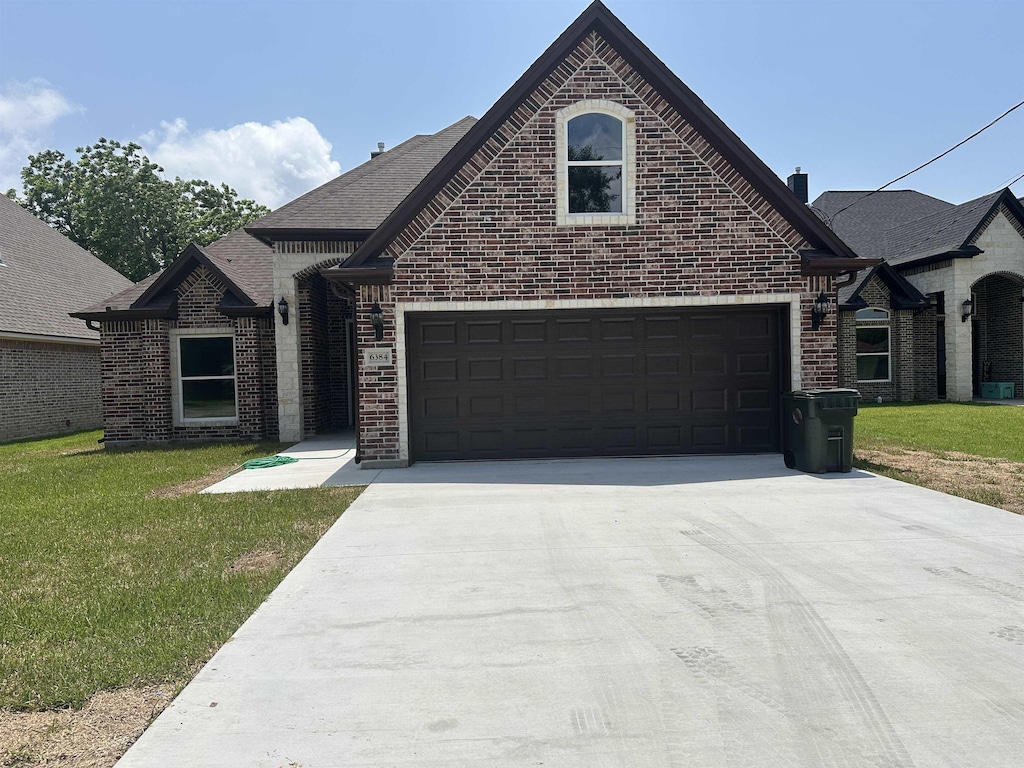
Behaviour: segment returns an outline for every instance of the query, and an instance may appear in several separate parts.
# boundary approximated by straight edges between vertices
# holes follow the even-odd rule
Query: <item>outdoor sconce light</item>
[[[289,321],[289,304],[283,296],[277,304],[278,311],[281,317],[283,325],[288,325]]]
[[[818,330],[830,311],[830,300],[822,291],[815,300],[811,310],[811,326],[814,331]]]
[[[962,302],[962,322],[966,322],[969,318],[970,319],[973,313],[973,300],[969,298]]]
[[[383,338],[384,326],[383,312],[378,302],[374,302],[370,310],[370,320],[375,333],[375,339],[380,342]]]

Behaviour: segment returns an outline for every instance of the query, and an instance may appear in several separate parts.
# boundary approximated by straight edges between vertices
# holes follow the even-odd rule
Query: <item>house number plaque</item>
[[[363,360],[364,366],[371,367],[388,366],[392,365],[392,349],[363,349]]]

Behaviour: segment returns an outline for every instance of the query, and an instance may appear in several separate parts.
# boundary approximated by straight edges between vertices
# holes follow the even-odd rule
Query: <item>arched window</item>
[[[856,311],[856,350],[857,382],[887,382],[891,380],[890,315],[888,311],[879,308],[869,307]]]
[[[602,100],[587,100],[562,110],[556,115],[558,164],[558,224],[631,224],[635,216],[633,197],[635,141],[635,124],[631,112],[620,105]]]

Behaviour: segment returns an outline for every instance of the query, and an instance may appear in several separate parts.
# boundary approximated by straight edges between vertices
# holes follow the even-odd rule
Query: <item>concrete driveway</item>
[[[1021,766],[1024,754],[1024,519],[1002,511],[864,473],[813,476],[785,470],[779,457],[642,459],[424,465],[383,473],[121,761],[122,768],[205,766],[532,766],[565,767]]]

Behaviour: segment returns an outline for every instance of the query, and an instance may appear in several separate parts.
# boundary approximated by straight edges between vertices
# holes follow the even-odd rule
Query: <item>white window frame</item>
[[[588,99],[576,103],[560,110],[555,114],[556,156],[556,217],[558,226],[619,225],[632,225],[636,223],[636,202],[635,197],[636,175],[636,123],[634,113],[622,105],[608,100]],[[590,161],[581,164],[600,166],[622,164],[622,213],[569,213],[569,197],[568,124],[571,119],[587,113],[597,113],[609,115],[621,121],[622,125],[623,157],[621,161]]]
[[[238,418],[237,347],[232,329],[174,329],[170,333],[172,365],[174,373],[172,377],[172,401],[173,421],[176,426],[198,425],[215,426],[237,425]],[[197,338],[230,338],[232,343],[233,375],[227,376],[183,377],[181,370],[181,356],[180,343],[182,339],[194,339]],[[223,416],[204,418],[185,418],[184,412],[182,381],[205,380],[225,380],[229,379],[233,382],[235,411],[232,417]]]
[[[856,365],[861,357],[883,357],[887,358],[888,377],[883,379],[863,379],[857,378],[857,383],[888,383],[892,381],[892,348],[891,313],[887,310],[875,307],[866,307],[856,311],[855,316],[855,370],[859,372],[859,365]],[[861,328],[868,329],[885,329],[887,337],[887,352],[863,352],[856,351],[857,338],[856,334]],[[867,312],[874,313],[875,317],[865,317],[861,314]],[[883,314],[885,318],[877,316],[877,312]]]

